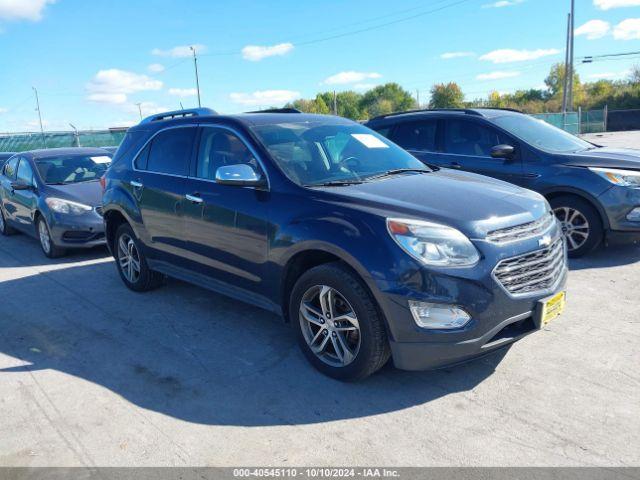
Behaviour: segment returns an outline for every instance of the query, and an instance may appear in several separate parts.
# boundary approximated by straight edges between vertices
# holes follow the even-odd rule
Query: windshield
[[[107,155],[97,155],[93,156],[77,155],[69,155],[65,156],[36,159],[37,168],[42,179],[47,184],[65,184],[86,182],[99,180],[101,176],[105,173],[111,162],[111,157]]]
[[[407,169],[411,170],[430,171],[426,166],[414,157],[383,137],[369,129],[357,124],[319,122],[269,124],[251,127],[254,132],[265,146],[277,164],[292,181],[304,186],[315,186],[331,183],[354,183],[366,181],[390,171]]]
[[[556,153],[565,153],[583,151],[594,147],[593,145],[543,121],[526,115],[508,115],[494,118],[493,122],[505,130],[529,144],[549,152]]]

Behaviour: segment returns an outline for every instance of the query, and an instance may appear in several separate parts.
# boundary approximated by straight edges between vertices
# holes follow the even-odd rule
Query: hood
[[[640,150],[617,148],[601,147],[595,149],[574,153],[564,159],[562,163],[573,166],[592,167],[604,167],[620,169],[640,170]]]
[[[537,220],[549,210],[546,200],[539,194],[502,181],[471,173],[448,170],[440,170],[431,173],[396,176],[366,183],[346,186],[321,188],[333,201],[383,216],[393,217],[415,218],[450,225],[475,238],[483,238],[488,231],[517,225]]]
[[[47,185],[46,187],[48,196],[56,197],[81,203],[92,207],[96,207],[102,205],[102,189],[100,183],[97,181],[91,181],[87,182],[75,183],[64,185]]]

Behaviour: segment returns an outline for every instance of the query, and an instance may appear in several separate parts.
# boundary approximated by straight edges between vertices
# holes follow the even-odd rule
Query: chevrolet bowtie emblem
[[[546,235],[538,240],[539,246],[544,247],[549,246],[551,243],[551,237],[547,235]]]

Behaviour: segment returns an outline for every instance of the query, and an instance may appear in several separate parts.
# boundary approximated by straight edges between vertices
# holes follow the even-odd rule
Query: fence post
[[[581,134],[582,132],[582,108],[580,105],[578,108],[578,134]]]

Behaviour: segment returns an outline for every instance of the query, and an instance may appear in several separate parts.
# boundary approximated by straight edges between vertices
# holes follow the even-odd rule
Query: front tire
[[[565,237],[567,241],[568,255],[573,258],[581,257],[589,253],[602,243],[604,236],[604,230],[601,218],[597,210],[587,201],[575,196],[566,195],[551,199],[550,203],[554,212],[560,223]]]
[[[304,354],[312,365],[327,376],[345,381],[362,380],[380,369],[389,360],[390,350],[383,319],[372,296],[357,276],[349,269],[339,263],[332,263],[313,268],[301,276],[296,283],[291,294],[289,309],[291,322],[296,326],[299,344]]]
[[[129,224],[122,224],[118,229],[116,233],[113,250],[119,275],[127,287],[132,290],[138,292],[144,292],[152,290],[158,287],[163,283],[164,277],[163,275],[150,269],[141,248],[140,243]]]
[[[1,207],[0,208],[0,234],[7,236],[13,235],[16,232],[7,222]]]
[[[57,258],[66,254],[66,250],[55,245],[50,233],[50,230],[44,218],[40,214],[37,218],[36,225],[37,232],[40,245],[43,252],[48,258]]]

